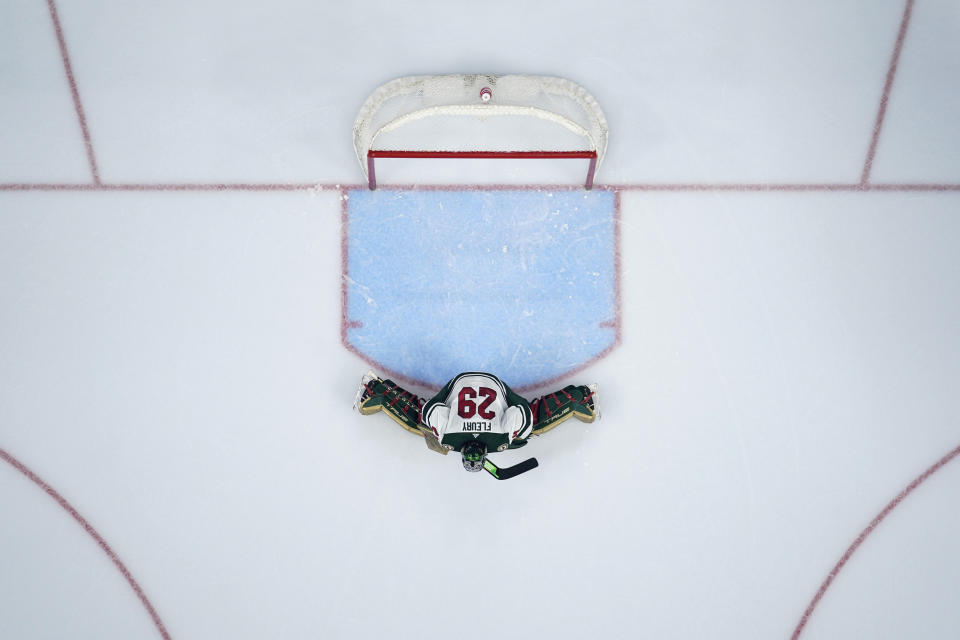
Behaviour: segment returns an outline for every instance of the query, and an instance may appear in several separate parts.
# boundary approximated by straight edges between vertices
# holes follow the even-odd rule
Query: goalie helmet
[[[462,462],[465,469],[470,472],[480,472],[483,468],[487,450],[485,445],[477,440],[474,440],[465,444],[461,450],[462,458]]]

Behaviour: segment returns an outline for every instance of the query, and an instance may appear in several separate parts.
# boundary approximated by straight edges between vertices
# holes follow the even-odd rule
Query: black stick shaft
[[[499,480],[504,480],[509,479],[538,467],[538,462],[536,458],[531,458],[510,467],[501,468],[489,460],[484,460],[484,468],[492,475]]]

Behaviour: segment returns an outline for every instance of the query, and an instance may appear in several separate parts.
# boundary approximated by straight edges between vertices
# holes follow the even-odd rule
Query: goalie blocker
[[[362,378],[354,406],[361,414],[368,415],[382,411],[407,431],[424,437],[429,448],[445,455],[450,451],[460,452],[465,470],[477,472],[485,469],[498,479],[507,479],[537,466],[536,459],[531,459],[509,468],[499,468],[486,458],[489,453],[524,447],[531,436],[542,435],[573,416],[589,424],[599,417],[597,406],[596,385],[570,385],[529,402],[517,394],[492,373],[466,372],[454,377],[435,396],[426,400],[390,381],[369,372]]]

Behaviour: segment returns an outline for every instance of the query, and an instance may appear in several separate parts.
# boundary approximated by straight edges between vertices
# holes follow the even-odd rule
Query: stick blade
[[[512,466],[504,468],[500,468],[487,459],[484,464],[484,468],[492,475],[499,480],[505,480],[509,479],[533,469],[539,466],[536,458],[531,458]]]

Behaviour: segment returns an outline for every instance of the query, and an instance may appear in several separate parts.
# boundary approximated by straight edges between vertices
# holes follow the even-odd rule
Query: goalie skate
[[[590,392],[584,403],[593,411],[594,419],[595,420],[601,419],[601,413],[599,404],[598,389],[598,383],[593,383],[587,386]]]
[[[371,391],[374,385],[382,380],[374,371],[370,370],[363,375],[355,397],[353,409],[361,413],[365,413],[364,408],[364,404],[373,397]]]

